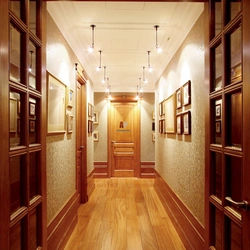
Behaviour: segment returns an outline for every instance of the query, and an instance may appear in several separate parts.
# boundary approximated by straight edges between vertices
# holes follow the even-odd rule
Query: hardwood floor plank
[[[122,178],[111,178],[109,179],[95,179],[95,188],[88,202],[80,206],[78,212],[78,223],[67,244],[64,250],[145,250],[180,250],[185,249],[170,219],[154,189],[154,183],[152,179]]]

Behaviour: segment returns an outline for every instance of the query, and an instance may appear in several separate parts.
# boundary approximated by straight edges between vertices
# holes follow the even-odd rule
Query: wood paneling
[[[141,162],[141,178],[155,178],[155,162]]]
[[[185,206],[179,199],[157,172],[156,173],[155,186],[157,194],[158,194],[164,206],[170,217],[186,248],[187,249],[204,249],[204,228],[200,224]]]
[[[106,162],[94,162],[94,178],[107,178],[108,176],[108,163]]]

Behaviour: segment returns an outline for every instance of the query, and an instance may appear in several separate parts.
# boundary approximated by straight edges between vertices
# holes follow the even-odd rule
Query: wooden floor
[[[164,250],[185,249],[182,243],[153,187],[154,179],[118,178],[112,178],[110,179],[95,179],[95,189],[88,203],[81,205],[79,209],[79,221],[64,250],[84,249],[89,250]]]

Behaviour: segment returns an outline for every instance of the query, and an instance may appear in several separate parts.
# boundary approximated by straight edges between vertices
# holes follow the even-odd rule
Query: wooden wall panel
[[[155,162],[141,162],[141,178],[155,178]]]

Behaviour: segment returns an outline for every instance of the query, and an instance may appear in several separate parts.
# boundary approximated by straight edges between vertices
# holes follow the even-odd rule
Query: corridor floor
[[[142,250],[177,250],[185,249],[181,241],[153,186],[154,180],[150,179],[124,178],[112,178],[108,179],[95,179],[95,189],[88,202],[80,206],[78,212],[78,223],[67,244],[64,250],[74,250],[78,249],[85,250]]]

